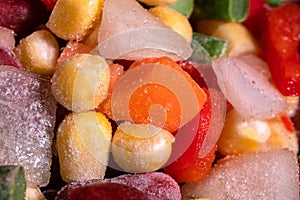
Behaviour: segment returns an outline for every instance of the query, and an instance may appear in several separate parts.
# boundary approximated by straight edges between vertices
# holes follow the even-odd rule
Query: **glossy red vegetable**
[[[71,200],[116,200],[114,199],[123,200],[158,200],[158,198],[148,193],[145,193],[127,185],[115,183],[100,183],[98,184],[94,184],[85,186],[78,188],[77,188],[73,191],[68,199]]]
[[[300,35],[300,5],[296,3],[286,3],[279,7],[274,8],[267,13],[266,23],[262,33],[262,45],[266,59],[270,69],[274,83],[282,94],[286,96],[300,96],[300,57],[299,53]]]
[[[263,28],[263,26],[262,22],[265,17],[266,12],[269,7],[265,0],[249,0],[249,11],[248,15],[246,19],[242,24],[246,26],[249,31],[256,37],[259,37]]]
[[[208,95],[208,98],[201,111],[199,116],[194,118],[190,123],[180,129],[180,132],[175,133],[177,137],[173,146],[173,151],[171,157],[171,161],[173,155],[177,156],[180,151],[184,151],[182,155],[177,159],[173,162],[164,168],[164,171],[171,176],[178,182],[192,182],[200,180],[206,177],[210,173],[212,168],[212,164],[215,158],[216,145],[205,157],[200,157],[199,154],[204,140],[207,134],[211,121],[211,101]],[[186,151],[183,150],[184,146],[182,143],[192,141]],[[192,135],[193,131],[193,127],[197,127],[197,122],[198,124],[198,129],[194,135]],[[183,136],[177,136],[177,134],[181,134]]]
[[[52,10],[54,7],[57,1],[58,0],[41,0],[47,7],[48,10]]]

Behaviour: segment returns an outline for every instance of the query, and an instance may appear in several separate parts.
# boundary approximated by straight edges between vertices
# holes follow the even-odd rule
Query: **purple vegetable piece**
[[[153,173],[137,174],[128,174],[122,175],[114,178],[110,178],[111,182],[118,183],[126,184],[130,186],[134,187],[142,191],[144,191],[159,197],[160,200],[179,200],[181,199],[181,195],[179,186],[177,182],[167,174],[158,172],[151,172]]]
[[[115,183],[124,184],[135,188],[139,190],[153,195],[157,197],[161,200],[181,200],[181,195],[179,186],[175,180],[168,175],[160,172],[150,172],[152,173],[138,174],[127,174],[112,178],[108,179],[100,180],[91,180],[84,182],[75,182],[67,185],[59,191],[57,197],[56,195],[56,200],[68,200],[68,198],[74,189],[82,187],[91,184],[102,183]]]
[[[0,0],[0,26],[2,26],[14,30],[18,38],[23,37],[29,34],[41,24],[47,20],[48,12],[46,7],[41,1],[37,0]]]
[[[50,84],[50,80],[23,70],[10,66],[0,66],[0,165],[21,165],[25,168],[26,181],[28,186],[46,186],[50,178],[50,174],[52,151],[51,151],[54,127],[55,123],[56,105],[57,104],[51,92]]]
[[[25,70],[23,69],[25,69],[17,58],[16,58],[14,53],[8,49],[2,46],[0,46],[0,65],[4,65],[13,66],[17,68]]]
[[[117,200],[115,199],[122,200],[159,200],[159,198],[155,196],[145,192],[143,192],[133,187],[128,186],[128,185],[116,183],[99,183],[95,184],[92,184],[82,187],[77,188],[71,192],[69,199],[70,200],[95,200],[99,199],[104,200]]]

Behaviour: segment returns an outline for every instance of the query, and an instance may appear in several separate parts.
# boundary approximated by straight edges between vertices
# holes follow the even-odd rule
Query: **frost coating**
[[[51,93],[49,79],[44,79],[38,76],[18,69],[10,66],[0,66],[0,134],[0,165],[23,165],[25,170],[27,183],[30,187],[35,185],[44,186],[48,184],[50,176],[51,158],[51,149],[56,112],[56,102]]]

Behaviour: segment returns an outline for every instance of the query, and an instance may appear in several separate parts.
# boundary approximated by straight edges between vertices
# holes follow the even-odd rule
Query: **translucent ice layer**
[[[0,165],[22,165],[25,170],[27,185],[32,186],[36,185],[43,186],[48,184],[50,176],[51,158],[51,148],[53,136],[53,131],[55,122],[56,102],[51,93],[50,86],[50,81],[37,75],[9,66],[1,66],[0,69]]]

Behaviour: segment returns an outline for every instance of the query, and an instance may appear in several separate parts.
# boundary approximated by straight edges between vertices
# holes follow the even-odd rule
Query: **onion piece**
[[[211,105],[211,118],[208,130],[199,152],[199,157],[202,158],[206,156],[212,149],[216,144],[218,140],[219,139],[224,125],[226,112],[226,103],[225,99],[223,95],[219,90],[211,88],[209,88],[210,97]]]
[[[218,82],[221,82],[223,86],[221,89],[227,99],[237,110],[243,118],[268,119],[272,118],[277,115],[284,112],[287,108],[287,104],[286,100],[274,86],[267,80],[265,76],[262,76],[258,70],[250,66],[240,59],[233,57],[222,57],[214,61],[212,66],[218,78]]]
[[[251,67],[254,68],[259,71],[259,75],[260,74],[266,78],[269,79],[271,78],[271,74],[269,69],[268,66],[267,62],[263,60],[256,55],[252,54],[245,54],[238,57],[238,58],[242,59],[245,62]]]
[[[297,161],[297,155],[287,149],[274,149],[274,150],[249,153],[244,153],[237,156],[230,156],[218,161],[214,167],[212,172],[204,180],[184,184],[181,188],[182,200],[186,200],[208,198],[216,200],[225,199],[233,199],[237,200],[252,199],[299,199],[299,178],[298,173],[299,169]]]
[[[190,44],[186,42],[184,38],[167,26],[161,21],[155,17],[134,0],[106,0],[104,2],[102,19],[98,34],[98,43],[97,50],[102,57],[113,59],[120,59],[135,60],[149,57],[168,56],[175,60],[186,59],[190,57],[192,53],[192,50]]]

